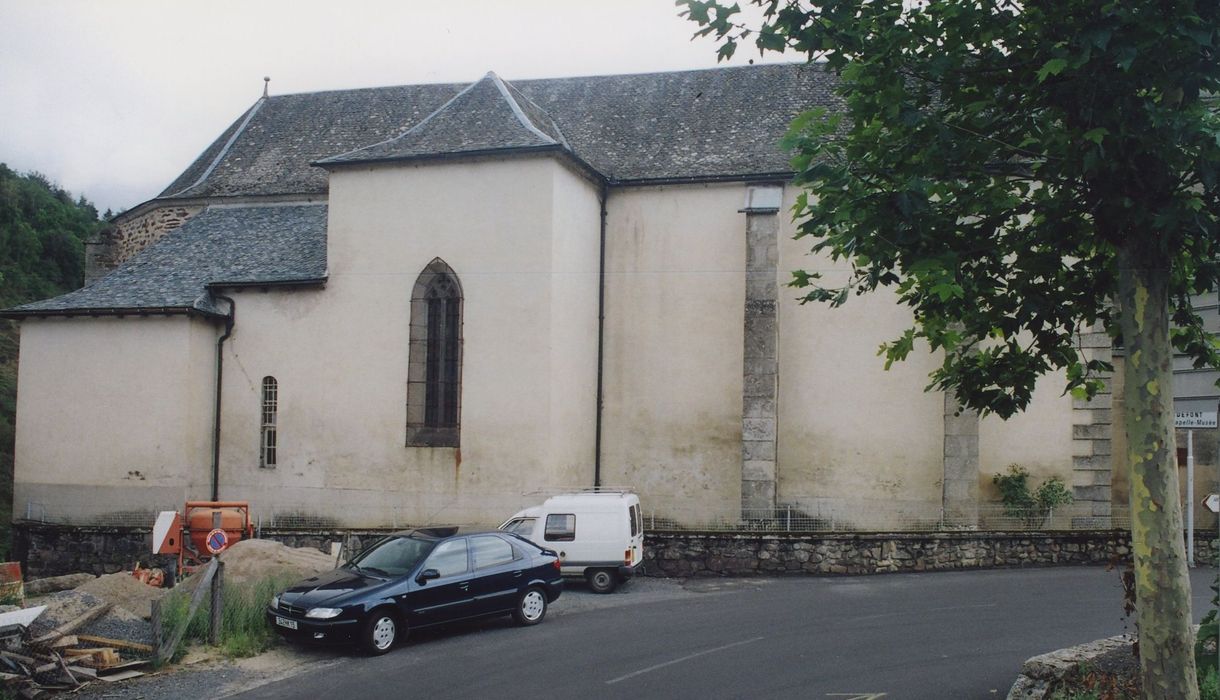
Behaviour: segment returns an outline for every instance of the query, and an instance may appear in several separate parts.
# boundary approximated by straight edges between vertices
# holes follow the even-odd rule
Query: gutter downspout
[[[211,490],[211,501],[219,501],[219,471],[220,449],[222,384],[223,376],[223,344],[231,336],[235,321],[235,302],[232,298],[217,294],[215,298],[229,302],[229,311],[225,318],[225,331],[217,341],[216,352],[216,373],[214,415],[214,419]]]
[[[607,218],[608,186],[603,182],[599,191],[600,209],[598,319],[596,403],[594,473],[594,488],[602,486],[601,471],[603,404],[604,329],[605,319],[605,286]]]

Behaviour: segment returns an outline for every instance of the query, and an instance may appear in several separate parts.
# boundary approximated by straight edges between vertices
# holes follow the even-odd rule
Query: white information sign
[[[1204,499],[1203,503],[1208,509],[1214,513],[1220,512],[1220,494],[1213,493],[1209,495]]]
[[[1206,411],[1189,410],[1185,411],[1175,411],[1175,428],[1218,428],[1217,411]]]

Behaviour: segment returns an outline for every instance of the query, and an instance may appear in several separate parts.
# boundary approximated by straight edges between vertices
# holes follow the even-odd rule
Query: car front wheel
[[[361,645],[366,652],[375,655],[384,654],[390,650],[399,636],[399,624],[394,615],[383,608],[372,612],[364,622],[361,639]]]
[[[538,624],[545,616],[547,609],[547,599],[545,594],[540,588],[530,587],[519,598],[517,605],[514,609],[513,614],[514,619],[518,624],[526,626]]]
[[[611,569],[592,569],[586,575],[588,584],[591,590],[596,593],[609,593],[616,589],[618,582],[617,575]]]

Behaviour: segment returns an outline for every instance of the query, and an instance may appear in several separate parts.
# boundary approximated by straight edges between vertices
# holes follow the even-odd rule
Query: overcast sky
[[[39,171],[77,196],[84,194],[101,211],[127,209],[156,195],[263,93],[263,76],[270,76],[272,95],[348,88],[432,82],[473,82],[491,69],[507,80],[716,67],[716,44],[709,39],[690,40],[697,26],[679,16],[671,0],[93,0],[0,0],[0,160],[16,171]],[[738,66],[756,55],[743,52],[731,63]]]

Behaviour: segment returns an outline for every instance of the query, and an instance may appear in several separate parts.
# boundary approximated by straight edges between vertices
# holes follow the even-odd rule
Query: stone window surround
[[[434,258],[418,276],[411,295],[408,359],[406,447],[460,447],[460,438],[462,345],[463,341],[462,326],[464,298],[459,278],[449,265],[439,258]],[[438,275],[456,291],[457,308],[456,319],[456,348],[446,348],[456,353],[456,367],[451,398],[455,403],[452,410],[452,425],[429,424],[438,422],[434,414],[430,422],[427,416],[429,385],[428,369],[429,341],[429,293],[438,283]]]

